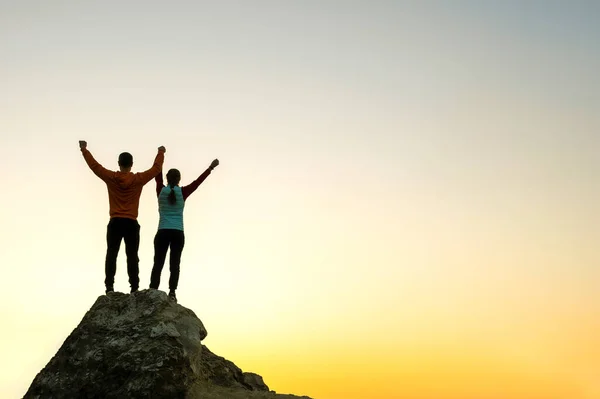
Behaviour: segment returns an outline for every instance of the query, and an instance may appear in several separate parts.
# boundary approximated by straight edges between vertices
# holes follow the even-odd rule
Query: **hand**
[[[82,140],[81,141],[80,139],[79,144],[80,149],[86,149],[87,145],[87,142]]]
[[[158,146],[158,151],[164,153],[166,153],[166,148],[164,146],[160,146],[159,148]]]
[[[214,169],[215,167],[219,165],[219,161],[220,160],[216,159],[214,160],[213,160],[210,166],[210,169]]]

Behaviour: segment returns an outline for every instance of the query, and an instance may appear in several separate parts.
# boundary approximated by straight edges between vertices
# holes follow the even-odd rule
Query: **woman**
[[[179,278],[181,256],[184,245],[183,212],[186,200],[210,174],[215,167],[219,165],[219,160],[215,159],[206,171],[201,174],[195,181],[185,187],[179,187],[181,175],[177,169],[170,169],[167,173],[167,186],[163,185],[162,171],[155,177],[160,216],[158,230],[154,240],[155,255],[151,278],[150,288],[158,289],[160,282],[160,277],[165,261],[167,251],[170,247],[170,264],[169,297],[177,302],[175,291],[177,287]]]

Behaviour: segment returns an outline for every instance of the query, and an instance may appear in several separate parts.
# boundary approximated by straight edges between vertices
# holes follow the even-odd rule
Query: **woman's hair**
[[[174,187],[178,185],[180,181],[181,176],[179,171],[176,169],[171,169],[166,173],[167,182],[171,190],[168,197],[168,200],[170,204],[175,204],[176,202],[176,198],[175,194]]]

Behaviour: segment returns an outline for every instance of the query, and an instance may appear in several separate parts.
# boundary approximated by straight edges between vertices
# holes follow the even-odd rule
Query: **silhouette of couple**
[[[155,179],[159,210],[159,225],[154,240],[154,261],[151,275],[150,288],[159,289],[160,277],[165,261],[167,252],[170,248],[170,264],[169,297],[176,301],[176,291],[179,279],[181,254],[184,246],[183,212],[186,200],[211,173],[214,168],[220,164],[217,158],[211,164],[197,179],[187,186],[179,187],[181,175],[177,169],[171,169],[166,173],[167,185],[163,185],[162,167],[166,150],[164,146],[160,146],[152,167],[144,172],[132,173],[133,157],[129,152],[120,153],[118,160],[119,171],[110,171],[97,162],[87,148],[87,141],[79,141],[80,150],[86,162],[94,174],[106,183],[109,197],[110,220],[107,227],[107,250],[105,262],[105,280],[106,294],[114,291],[114,280],[116,269],[117,257],[121,243],[124,239],[127,259],[127,270],[132,294],[139,290],[139,262],[138,253],[140,237],[140,226],[137,221],[139,201],[143,186],[151,180]]]

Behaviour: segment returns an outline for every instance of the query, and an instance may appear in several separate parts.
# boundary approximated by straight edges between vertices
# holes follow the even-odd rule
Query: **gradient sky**
[[[261,374],[271,389],[325,399],[596,399],[600,397],[600,52],[600,2],[589,1],[160,1],[0,1],[0,144],[4,191],[0,199],[3,289],[0,293],[0,391],[5,398],[20,397],[103,290],[105,244],[108,204],[105,185],[87,169],[76,142],[84,138],[97,161],[114,170],[121,150],[134,154],[134,172],[149,168],[159,145],[167,146],[165,168],[180,168],[184,185],[190,182],[218,157],[222,164],[187,202],[185,211],[186,245],[182,258],[179,303],[194,310],[208,328],[207,347],[244,369]],[[158,214],[151,184],[140,200],[142,289],[148,286]],[[124,251],[119,257],[115,288],[128,293]],[[164,269],[161,289],[168,283]]]

